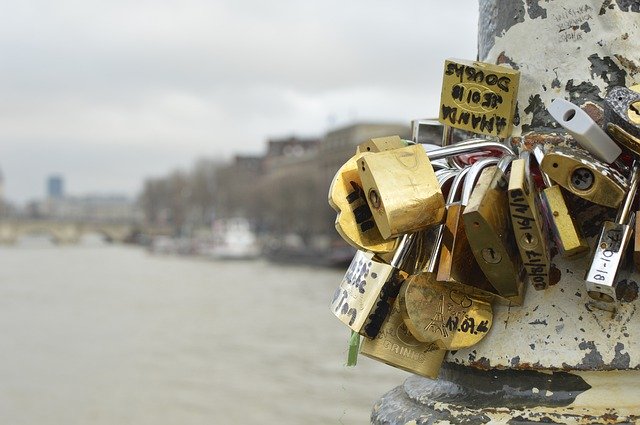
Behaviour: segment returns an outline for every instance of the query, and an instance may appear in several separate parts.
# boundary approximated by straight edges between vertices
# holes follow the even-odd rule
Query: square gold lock
[[[444,67],[442,90],[440,103],[439,120],[442,124],[471,132],[504,138],[509,137],[512,131],[520,75],[519,71],[502,66],[482,62],[454,59],[446,59]]]

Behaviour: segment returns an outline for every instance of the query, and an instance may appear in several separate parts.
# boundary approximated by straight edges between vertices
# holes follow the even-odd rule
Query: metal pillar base
[[[640,377],[640,371],[590,371],[580,372],[517,370],[482,370],[464,366],[446,363],[443,367],[437,381],[412,375],[404,383],[384,395],[374,406],[370,422],[377,425],[476,424],[634,424],[640,422],[640,411],[636,411],[640,398],[640,392],[637,387]]]

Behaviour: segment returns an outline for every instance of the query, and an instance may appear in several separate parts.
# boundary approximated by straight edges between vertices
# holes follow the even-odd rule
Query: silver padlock
[[[626,196],[618,212],[615,222],[605,221],[589,268],[586,277],[586,288],[590,297],[597,301],[608,303],[616,303],[616,297],[617,275],[625,256],[625,252],[633,233],[633,222],[635,218],[631,211],[640,179],[640,160],[636,160],[633,165],[629,182],[629,188]]]

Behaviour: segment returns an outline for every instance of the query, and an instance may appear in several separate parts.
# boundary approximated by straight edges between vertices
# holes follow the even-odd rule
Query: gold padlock
[[[450,350],[462,349],[476,344],[485,336],[491,327],[493,316],[491,304],[486,301],[472,297],[448,284],[434,281],[428,276],[423,274],[410,277],[401,288],[398,300],[405,324],[414,337],[420,341],[434,343],[440,348]]]
[[[626,179],[615,169],[597,160],[584,151],[578,149],[555,146],[550,152],[546,153],[540,167],[549,177],[571,193],[597,204],[616,209],[624,199],[628,186]]]
[[[463,214],[463,218],[467,236],[473,254],[485,275],[495,289],[504,297],[516,297],[523,293],[524,287],[522,276],[523,272],[521,261],[517,252],[510,218],[507,191],[508,182],[505,175],[508,166],[513,157],[503,157],[497,167],[485,168],[478,180]]]
[[[508,191],[509,195],[509,204],[513,229],[520,256],[526,271],[528,279],[536,290],[545,290],[549,285],[549,279],[550,259],[545,230],[536,195],[535,186],[532,179],[529,166],[530,162],[530,153],[525,151],[521,154],[521,158],[512,161]]]
[[[540,193],[540,210],[550,228],[549,230],[562,256],[569,259],[573,259],[586,255],[589,250],[589,246],[583,235],[581,227],[576,222],[570,212],[560,186],[554,184],[542,169],[540,169],[542,180],[545,187]],[[541,164],[545,156],[544,151],[541,145],[536,145],[533,150],[533,153],[537,163]]]
[[[403,235],[400,239],[398,247],[393,253],[376,255],[385,262],[399,268],[411,275],[427,272],[429,268],[433,250],[440,230],[440,224],[430,229],[410,234]],[[448,169],[436,171],[437,178],[443,193],[449,193],[450,187],[454,186],[454,180],[460,171]]]
[[[399,306],[396,301],[387,320],[375,339],[365,338],[361,344],[360,353],[371,358],[408,372],[431,378],[436,380],[447,350],[438,349],[437,345],[416,340],[407,328],[403,320]]]
[[[358,159],[358,170],[365,196],[381,235],[385,239],[393,238],[405,233],[411,233],[426,229],[441,222],[444,216],[444,199],[438,184],[437,178],[424,149],[421,145],[413,145],[408,147],[364,155]]]
[[[498,158],[485,158],[477,161],[471,166],[465,178],[460,202],[448,202],[446,221],[443,228],[442,245],[437,269],[436,280],[443,282],[454,282],[475,287],[490,292],[494,292],[494,288],[486,278],[472,253],[466,234],[462,213],[467,204],[476,181],[483,168],[493,165],[498,162]]]
[[[441,96],[439,120],[442,124],[479,134],[483,134],[505,138],[511,134],[520,75],[519,71],[503,66],[474,61],[451,59],[445,61]]]
[[[328,197],[329,204],[337,213],[335,228],[345,241],[357,249],[362,249],[377,253],[392,252],[396,246],[396,240],[387,240],[381,236],[380,232],[375,224],[372,213],[367,203],[360,178],[357,170],[359,157],[371,153],[400,148],[407,145],[398,136],[390,137],[374,138],[359,145],[354,156],[347,161],[338,171],[332,181]]]
[[[394,301],[397,296],[400,286],[407,276],[404,272],[386,264],[378,262],[372,259],[373,254],[361,251],[357,251],[341,283],[334,293],[331,305],[331,310],[337,318],[354,331],[368,337],[375,337],[387,316]]]

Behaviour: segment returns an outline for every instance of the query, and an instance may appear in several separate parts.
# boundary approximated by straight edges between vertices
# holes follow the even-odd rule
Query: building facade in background
[[[303,138],[293,137],[268,140],[266,154],[260,157],[235,156],[234,162],[218,170],[216,181],[216,218],[243,217],[249,219],[257,231],[274,243],[285,243],[298,248],[306,247],[315,252],[332,249],[333,246],[343,244],[334,227],[336,214],[327,203],[329,186],[337,170],[354,154],[357,145],[371,138],[394,135],[409,139],[411,135],[409,125],[378,123],[358,123],[329,131],[323,138]]]

